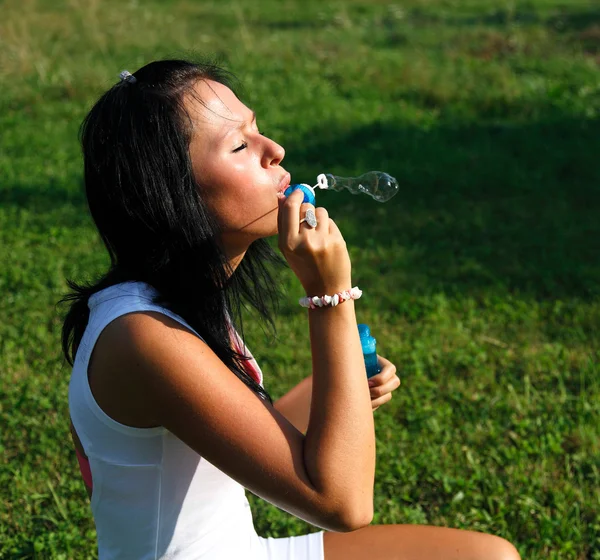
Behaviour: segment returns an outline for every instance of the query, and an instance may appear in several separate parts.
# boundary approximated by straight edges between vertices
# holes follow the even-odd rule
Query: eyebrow
[[[249,122],[252,123],[256,121],[256,112],[253,110],[251,110],[252,114],[252,118]],[[238,130],[244,127],[247,123],[246,121],[244,121],[240,123],[236,128]]]
[[[219,142],[225,142],[226,138],[234,131],[238,131],[244,128],[248,123],[247,121],[242,121],[239,125],[226,131],[220,139]],[[251,123],[255,122],[256,118],[256,114],[254,110],[251,110],[252,115],[252,119],[250,120],[250,124]]]

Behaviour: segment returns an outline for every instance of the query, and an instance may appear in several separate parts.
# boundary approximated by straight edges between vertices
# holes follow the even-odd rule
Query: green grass
[[[600,559],[600,220],[600,8],[589,1],[408,0],[395,4],[379,1],[128,2],[4,0],[0,22],[0,263],[0,558],[95,558],[95,529],[68,435],[67,387],[70,373],[59,353],[61,311],[54,306],[65,290],[65,278],[90,279],[104,270],[108,261],[86,211],[76,128],[93,101],[127,68],[132,71],[153,58],[195,52],[219,55],[245,84],[245,100],[257,111],[261,128],[287,148],[286,165],[298,181],[309,181],[323,170],[349,176],[378,168],[399,178],[401,192],[386,205],[345,194],[321,193],[318,199],[340,226],[351,250],[355,283],[365,291],[357,307],[359,321],[371,324],[380,352],[396,364],[404,382],[391,401],[376,412],[377,464],[374,523],[427,523],[492,532],[513,541],[525,559]],[[290,292],[278,318],[279,343],[270,350],[258,325],[248,324],[247,341],[265,370],[266,386],[276,399],[309,372],[310,354],[307,324],[296,301],[303,291],[290,271],[281,278]],[[270,536],[298,535],[316,529],[249,494],[259,535]]]

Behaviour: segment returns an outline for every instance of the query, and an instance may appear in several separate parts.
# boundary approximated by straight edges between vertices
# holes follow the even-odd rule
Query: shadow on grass
[[[447,16],[419,8],[411,9],[407,17],[412,23],[425,25],[435,23],[454,26],[478,26],[483,25],[491,27],[504,27],[508,25],[542,25],[560,32],[567,32],[580,31],[589,27],[600,24],[600,9],[595,8],[585,11],[573,11],[565,5],[564,7],[554,10],[552,15],[546,15],[540,10],[534,10],[526,8],[510,8],[502,7],[482,12],[478,14],[458,15]]]
[[[35,219],[27,221],[32,229],[41,230],[47,229],[53,225],[70,228],[77,228],[89,226],[92,222],[87,205],[84,189],[81,179],[77,179],[78,186],[67,188],[63,182],[49,182],[45,184],[40,184],[33,182],[26,184],[20,183],[12,185],[3,185],[0,189],[0,209],[9,208],[28,211]]]
[[[374,169],[391,173],[400,183],[400,193],[383,205],[364,195],[319,193],[318,204],[326,206],[335,220],[344,224],[343,233],[350,247],[381,257],[368,260],[377,275],[396,275],[396,288],[415,293],[438,291],[474,294],[492,291],[522,293],[539,299],[573,297],[588,299],[600,294],[600,223],[597,210],[600,205],[600,166],[596,163],[600,147],[600,121],[560,120],[531,124],[441,126],[428,131],[385,122],[349,131],[325,127],[288,149],[287,166],[305,181],[323,171],[345,176],[358,175]]]

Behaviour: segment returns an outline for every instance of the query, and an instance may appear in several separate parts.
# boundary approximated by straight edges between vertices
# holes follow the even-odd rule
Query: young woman
[[[71,430],[97,528],[99,559],[314,560],[462,559],[509,560],[520,558],[512,545],[499,538],[479,533],[422,526],[372,526],[375,449],[373,410],[389,399],[399,383],[394,365],[380,357],[383,368],[371,390],[367,383],[352,298],[344,300],[352,286],[350,261],[343,236],[325,209],[302,203],[302,194],[282,195],[291,178],[281,165],[285,150],[258,131],[255,114],[234,95],[229,74],[213,65],[167,60],[148,64],[133,75],[128,73],[95,104],[82,126],[86,194],[92,216],[110,255],[111,267],[96,284],[81,286],[69,281],[72,292],[63,299],[71,304],[63,329],[63,351],[73,368],[69,392]],[[278,234],[279,248],[309,296],[343,294],[339,303],[307,310],[312,354],[312,374],[275,404],[264,388],[262,373],[239,333],[242,301],[249,303],[268,324],[278,295],[271,277],[271,265],[286,264],[263,239]],[[292,538],[264,539],[255,533],[245,489],[324,530]],[[311,209],[317,219],[304,219]]]

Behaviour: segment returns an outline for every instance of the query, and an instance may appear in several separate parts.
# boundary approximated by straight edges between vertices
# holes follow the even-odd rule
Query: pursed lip
[[[291,180],[291,176],[289,172],[286,172],[280,181],[278,187],[278,193],[283,193],[283,192],[289,185]]]

